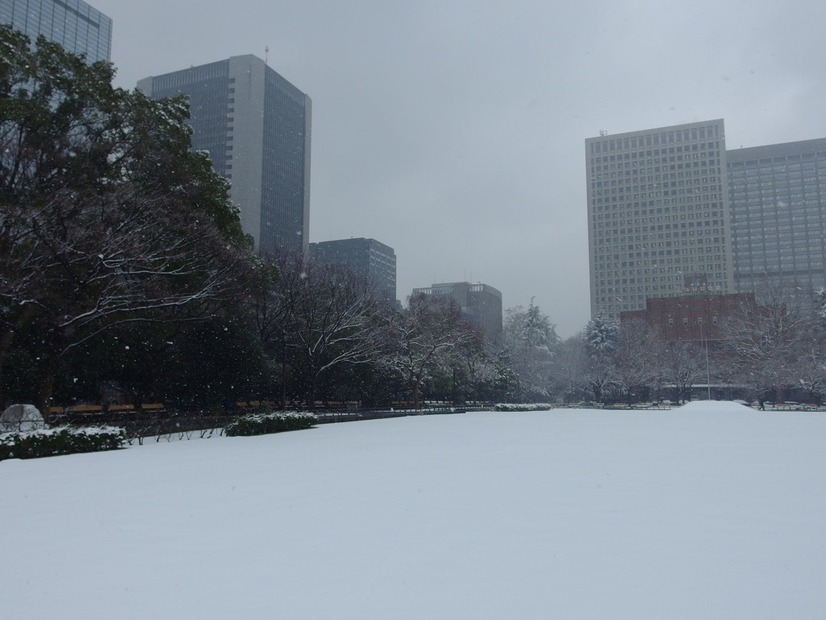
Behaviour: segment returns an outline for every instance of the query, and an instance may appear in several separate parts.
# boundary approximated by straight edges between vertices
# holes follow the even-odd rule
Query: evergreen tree
[[[31,397],[41,408],[47,404],[56,373],[68,351],[124,322],[189,320],[214,313],[217,307],[240,300],[243,283],[253,269],[250,243],[242,233],[237,208],[230,202],[227,181],[215,174],[205,154],[191,152],[187,105],[183,99],[152,101],[139,92],[113,88],[113,65],[101,62],[91,64],[40,37],[33,48],[25,35],[0,25],[0,372],[14,346],[30,347],[38,365],[39,387]],[[21,338],[35,330],[38,337]]]
[[[619,324],[599,314],[587,324],[583,335],[586,352],[586,359],[585,380],[592,392],[596,402],[604,402],[606,392],[615,384],[614,369],[614,358],[619,342]]]
[[[531,302],[527,309],[519,306],[508,309],[504,327],[504,342],[510,354],[514,371],[517,377],[519,386],[517,400],[546,399],[550,396],[551,376],[551,364],[559,341],[554,325],[546,314]]]

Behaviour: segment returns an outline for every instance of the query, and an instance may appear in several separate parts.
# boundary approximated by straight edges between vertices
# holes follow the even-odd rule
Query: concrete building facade
[[[792,286],[809,292],[826,286],[826,138],[732,150],[727,151],[729,194],[731,217],[734,281],[735,291],[758,293],[767,286]]]
[[[377,297],[395,303],[396,301],[396,257],[394,249],[374,239],[360,238],[334,240],[310,244],[310,254],[312,259],[332,264],[344,266],[354,273],[370,282],[374,289]]]
[[[311,118],[311,99],[268,66],[264,61],[252,55],[245,55],[141,80],[137,87],[154,99],[185,94],[190,101],[193,150],[207,150],[216,171],[231,181],[231,199],[240,206],[242,229],[253,237],[257,252],[264,254],[299,251],[307,253],[309,245]]]
[[[724,123],[722,119],[586,139],[586,165],[591,307],[592,316],[599,314],[618,320],[621,312],[644,309],[648,297],[669,297],[699,293],[725,294],[733,291],[732,249],[730,231]]]
[[[491,286],[482,283],[474,284],[465,282],[434,284],[430,287],[413,289],[413,295],[420,294],[449,297],[454,300],[468,319],[480,327],[489,341],[498,342],[501,338],[503,327],[503,309],[501,292]]]
[[[112,20],[92,6],[81,0],[0,0],[0,23],[9,24],[28,35],[33,42],[41,34],[49,40],[60,44],[69,52],[85,54],[87,62],[110,61],[111,54]]]

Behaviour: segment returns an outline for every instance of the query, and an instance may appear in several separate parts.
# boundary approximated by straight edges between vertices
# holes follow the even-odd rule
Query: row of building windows
[[[666,192],[632,193],[603,196],[597,196],[593,201],[595,211],[626,208],[629,201],[639,201],[640,206],[649,207],[658,204],[668,206],[675,205],[692,204],[697,208],[701,208],[700,203],[710,200],[718,200],[718,194],[700,194],[678,195],[677,191]]]
[[[722,191],[722,186],[715,177],[702,177],[698,175],[694,178],[682,179],[673,174],[669,180],[668,175],[651,175],[647,177],[623,179],[599,180],[591,182],[591,189],[596,191],[605,188],[616,188],[636,191],[641,190],[650,190],[672,188],[691,188],[702,185],[704,188],[713,187],[718,191]]]
[[[650,172],[656,172],[675,171],[713,167],[720,169],[720,160],[713,157],[701,156],[705,154],[697,154],[697,156],[687,157],[685,163],[673,163],[676,162],[683,162],[683,158],[675,159],[671,158],[669,163],[664,159],[661,161],[656,159],[645,162],[633,162],[602,164],[591,162],[590,171],[592,175],[599,174],[616,173],[619,171],[629,171],[633,173],[634,170]]]
[[[675,144],[683,142],[695,142],[699,140],[719,140],[722,132],[718,124],[682,129],[671,129],[622,137],[599,139],[592,139],[591,146],[592,153],[599,153],[658,146],[669,144]]]
[[[645,275],[633,278],[618,278],[612,281],[610,285],[637,285],[659,284],[679,282],[684,282],[685,277],[683,271],[677,273],[668,275]],[[606,280],[599,280],[600,286],[604,289],[606,285]],[[709,267],[712,269],[721,267],[721,264],[713,264]],[[622,275],[628,275],[626,273]]]

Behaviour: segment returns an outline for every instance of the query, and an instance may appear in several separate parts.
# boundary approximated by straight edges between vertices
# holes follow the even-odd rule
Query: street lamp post
[[[711,400],[710,380],[710,371],[709,360],[708,343],[704,336],[704,322],[702,317],[699,317],[698,322],[699,322],[700,330],[701,342],[704,348],[705,352],[706,375],[707,379],[707,396],[708,400]]]

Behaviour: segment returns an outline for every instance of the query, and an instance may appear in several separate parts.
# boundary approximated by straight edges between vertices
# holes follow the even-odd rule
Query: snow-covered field
[[[826,413],[759,413],[734,404],[697,403],[672,411],[492,413],[418,417],[323,426],[312,430],[253,438],[219,438],[147,445],[115,452],[0,463],[0,616],[7,618],[246,618],[395,620],[414,619],[823,619],[826,607]]]

